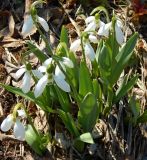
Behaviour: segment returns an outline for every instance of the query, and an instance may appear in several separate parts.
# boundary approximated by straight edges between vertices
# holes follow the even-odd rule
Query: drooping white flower
[[[109,32],[111,28],[112,22],[106,24],[102,22],[100,27],[98,31],[98,35],[108,37],[109,36]]]
[[[124,33],[123,33],[121,28],[124,26],[122,25],[121,21],[117,20],[115,24],[115,27],[116,39],[119,44],[122,45],[124,41]]]
[[[20,140],[24,140],[25,138],[25,130],[24,126],[20,121],[18,117],[17,117],[15,121],[14,120],[13,115],[11,114],[7,116],[3,121],[1,125],[1,129],[4,133],[5,132],[9,131],[12,127],[13,125],[13,129],[14,135],[16,138],[16,139]],[[25,117],[23,116],[26,116],[24,112],[24,110],[17,110],[18,114],[18,116],[19,116],[23,118]]]
[[[95,53],[94,50],[90,44],[91,43],[86,42],[88,43],[84,44],[85,54],[91,61],[94,61],[95,57]]]
[[[116,39],[118,43],[118,44],[122,45],[122,44],[124,41],[124,35],[121,29],[122,28],[122,24],[121,21],[117,20],[116,19],[115,28]],[[98,35],[108,37],[109,36],[109,32],[110,32],[112,26],[112,22],[110,22],[106,24],[105,23],[101,23],[101,25],[98,31]]]
[[[87,27],[86,28],[84,31],[86,32],[89,31],[95,31],[96,27],[97,27],[97,23],[95,17],[94,16],[90,16],[86,18],[85,22]]]
[[[30,91],[31,85],[31,76],[30,71],[28,71],[24,65],[23,66],[22,65],[18,71],[17,71],[15,75],[16,75],[16,79],[18,79],[24,74],[22,81],[22,90],[24,93],[28,93]]]
[[[21,34],[25,37],[29,35],[34,29],[35,25],[33,24],[33,20],[31,15],[30,15],[24,20],[24,24],[23,25]],[[41,18],[43,17],[36,16],[36,19],[38,22],[43,28],[47,33],[49,31],[49,27],[48,24],[45,19]]]
[[[34,94],[36,98],[40,96],[43,92],[47,84],[52,82],[55,81],[58,87],[62,89],[62,90],[66,92],[70,92],[70,87],[68,83],[66,82],[65,78],[66,78],[65,76],[58,66],[58,65],[56,66],[55,71],[54,73],[48,73],[48,71],[47,71],[49,64],[50,66],[53,61],[52,58],[50,58],[46,60],[43,64],[43,65],[38,68],[39,71],[43,73],[45,73],[41,79],[40,77],[40,79],[36,85],[35,87]],[[64,56],[60,62],[59,60],[59,62],[64,70],[66,71],[65,65],[66,66],[70,68],[73,68],[73,64],[71,60],[69,58],[65,57]]]
[[[95,53],[94,50],[88,40],[83,44],[84,49],[85,53],[85,54],[87,57],[88,58],[92,61],[94,61],[95,57]],[[81,41],[82,40],[78,39],[76,40],[71,44],[70,49],[72,52],[76,52],[81,46]],[[95,42],[97,40],[93,37],[90,38],[90,39]]]

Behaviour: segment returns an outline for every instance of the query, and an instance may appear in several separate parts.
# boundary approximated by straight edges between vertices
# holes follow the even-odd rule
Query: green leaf
[[[58,110],[59,115],[63,122],[65,126],[71,134],[72,135],[75,137],[78,137],[80,135],[75,123],[70,113],[67,113],[59,109]]]
[[[97,79],[93,79],[93,88],[95,97],[99,100],[103,99],[102,98],[102,92],[101,87]]]
[[[94,141],[92,136],[91,133],[87,132],[88,133],[85,133],[81,135],[76,139],[78,139],[83,142],[91,144],[94,144]]]
[[[43,104],[41,100],[40,102],[40,100],[35,98],[34,95],[34,93],[33,92],[23,93],[23,91],[19,88],[14,87],[0,83],[0,87],[1,86],[10,92],[23,97],[24,98],[25,98],[35,103],[41,107],[44,111],[48,111],[45,104],[44,103]]]
[[[60,42],[65,42],[68,47],[68,33],[67,29],[63,26],[62,27],[60,37]]]
[[[128,77],[126,75],[122,83],[119,87],[116,92],[116,94],[114,98],[114,103],[117,103],[121,98],[127,94],[129,90],[131,90],[133,86],[134,86],[138,79],[138,75],[134,76],[130,81],[127,81]]]
[[[121,49],[117,56],[116,55],[116,60],[117,62],[112,69],[111,76],[109,78],[112,86],[116,83],[118,79],[124,68],[125,68],[129,61],[133,53],[133,50],[135,46],[137,41],[138,35],[136,32],[127,42]]]
[[[87,93],[87,94],[84,98],[80,105],[78,115],[78,120],[81,126],[84,131],[84,132],[88,132],[92,131],[93,128],[97,120],[99,114],[98,111],[98,107],[96,97],[91,93]]]
[[[83,96],[83,97],[89,92],[93,92],[93,91],[92,81],[90,75],[89,70],[86,65],[83,61],[81,61],[79,75],[79,94]]]
[[[66,92],[63,91],[56,86],[54,86],[58,97],[58,99],[63,110],[63,111],[68,112],[70,111],[70,105],[69,98]]]
[[[100,71],[101,75],[104,79],[108,79],[106,78],[111,74],[111,70],[112,66],[111,68],[112,64],[112,52],[109,46],[103,45],[103,46],[99,54],[98,63],[100,67]]]
[[[134,96],[132,96],[130,100],[129,104],[133,113],[135,121],[135,123],[137,119],[140,114],[140,108],[139,101],[138,103]]]
[[[31,42],[27,42],[29,48],[31,52],[27,52],[30,53],[34,53],[37,57],[42,63],[49,57],[46,55],[37,47]]]
[[[142,123],[146,123],[147,121],[147,110],[145,110],[141,116],[137,119],[137,124]]]
[[[31,125],[27,125],[27,127],[25,133],[25,139],[26,141],[29,145],[35,152],[41,156],[42,154],[43,156],[43,152],[44,153],[46,148],[44,147],[43,146],[41,139],[34,131]]]

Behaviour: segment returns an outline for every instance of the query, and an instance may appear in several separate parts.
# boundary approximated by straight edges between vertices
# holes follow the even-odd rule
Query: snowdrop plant
[[[92,132],[100,116],[107,116],[110,112],[114,104],[116,105],[128,92],[136,82],[138,77],[137,75],[129,77],[125,75],[121,85],[118,85],[117,81],[128,64],[131,57],[137,40],[138,34],[134,33],[128,40],[127,42],[124,42],[124,35],[122,31],[122,26],[119,20],[114,16],[109,24],[108,19],[108,15],[106,18],[108,23],[107,24],[102,21],[99,12],[100,8],[93,10],[91,16],[86,19],[86,25],[85,29],[77,39],[71,43],[70,48],[69,47],[68,33],[64,26],[61,29],[60,41],[56,49],[52,50],[48,41],[38,24],[39,19],[37,17],[34,3],[31,10],[31,23],[32,25],[32,20],[40,35],[46,44],[47,52],[46,54],[38,48],[31,42],[27,42],[29,50],[25,56],[33,52],[35,56],[39,59],[40,65],[34,70],[30,67],[21,67],[16,73],[17,77],[21,77],[24,73],[22,89],[2,84],[0,85],[12,93],[17,94],[33,102],[45,112],[47,116],[52,116],[52,119],[56,115],[62,120],[63,128],[66,128],[71,136],[71,144],[80,151],[83,151],[85,143],[94,143]],[[30,146],[39,154],[43,154],[48,141],[54,141],[54,137],[49,130],[45,136],[39,132],[32,125],[27,127],[25,134],[25,139]],[[83,56],[80,60],[75,53],[79,50]],[[35,84],[30,89],[30,81],[32,75]],[[91,65],[87,64],[87,58],[89,58]],[[6,121],[11,121],[11,116],[9,116]],[[8,126],[5,130],[8,130],[12,126]],[[45,23],[43,27],[47,28]],[[74,114],[72,113],[74,105]],[[4,123],[3,122],[2,128],[3,130]]]

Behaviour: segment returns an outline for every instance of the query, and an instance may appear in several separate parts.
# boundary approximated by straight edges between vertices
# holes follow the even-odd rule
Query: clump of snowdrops
[[[136,83],[138,76],[134,75],[129,77],[124,74],[120,85],[117,83],[125,68],[128,64],[133,52],[137,40],[138,34],[134,33],[127,41],[125,41],[123,29],[123,23],[119,18],[114,15],[110,21],[106,10],[102,7],[98,7],[92,11],[91,15],[85,19],[86,28],[77,39],[69,45],[69,43],[67,30],[63,27],[62,28],[60,37],[60,41],[56,49],[52,49],[43,32],[49,32],[49,27],[46,21],[37,15],[37,12],[35,6],[41,1],[38,1],[34,3],[33,2],[30,13],[22,28],[22,36],[27,37],[35,26],[46,44],[46,53],[42,51],[30,41],[27,43],[29,50],[23,55],[23,65],[16,72],[16,78],[18,79],[22,78],[22,84],[21,88],[12,87],[4,84],[0,84],[2,86],[9,91],[15,94],[19,95],[28,100],[33,102],[49,115],[58,115],[71,136],[71,143],[77,150],[82,151],[84,148],[85,143],[94,143],[94,138],[92,132],[96,123],[97,123],[100,116],[108,116],[114,104],[118,104],[121,100]],[[20,103],[17,103],[10,115],[5,118],[1,125],[1,129],[4,133],[13,127],[14,135],[18,140],[25,140],[40,156],[44,152],[48,143],[53,141],[54,137],[49,130],[45,135],[37,131],[33,124],[33,121],[27,110],[27,107]],[[24,60],[31,52],[40,60],[40,65],[34,69],[29,61]],[[105,23],[101,19],[100,14],[103,10],[106,14]],[[75,52],[80,51],[82,55],[79,63],[79,57],[78,59]],[[23,119],[27,119],[27,123],[23,124]],[[34,85],[32,86],[30,81],[34,81]],[[74,117],[72,111],[74,106]]]

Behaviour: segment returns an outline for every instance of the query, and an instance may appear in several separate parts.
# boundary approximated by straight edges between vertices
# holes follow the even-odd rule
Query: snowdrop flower
[[[31,74],[29,70],[27,70],[27,69],[24,64],[23,67],[22,65],[18,71],[17,71],[15,75],[16,75],[16,79],[18,79],[24,74],[22,81],[22,90],[24,93],[28,93],[30,91],[31,85]]]
[[[86,41],[83,45],[84,47],[85,55],[92,61],[94,61],[95,57],[95,54],[94,50],[89,42],[90,41]],[[72,52],[76,52],[81,46],[81,41],[82,40],[78,39],[76,40],[71,44],[70,49]],[[96,41],[94,38],[93,41]]]
[[[30,14],[24,21],[24,23],[22,29],[22,33],[21,34],[25,37],[29,35],[33,30],[35,26],[34,26],[32,17]],[[46,20],[38,16],[36,16],[36,18],[38,22],[43,28],[47,33],[49,31],[49,27],[46,21],[44,21]]]
[[[84,31],[85,32],[94,31],[99,27],[101,26],[103,22],[99,19],[99,15],[94,15],[96,16],[90,16],[86,18],[85,22],[87,27],[86,28]]]
[[[14,120],[13,115],[11,114],[7,116],[3,121],[1,125],[1,129],[4,133],[5,132],[9,131],[12,127],[13,125],[13,129],[14,135],[16,138],[16,139],[20,140],[24,140],[25,138],[25,130],[24,126],[20,121],[18,117]],[[18,114],[18,116],[22,117],[22,118],[26,117],[25,112],[24,114],[24,110],[17,110]]]
[[[39,97],[43,92],[47,84],[53,82],[53,80],[55,81],[58,87],[62,89],[62,90],[66,92],[70,92],[70,87],[69,85],[65,80],[66,77],[65,76],[58,66],[58,64],[55,69],[55,73],[53,73],[52,68],[53,62],[55,62],[51,59],[53,58],[50,58],[46,60],[43,64],[43,65],[38,68],[39,71],[43,73],[45,73],[42,77],[38,82],[35,87],[34,93],[35,97]],[[64,58],[63,56],[62,61],[59,62],[64,70],[65,72],[66,70],[65,66],[70,67],[68,68],[73,68],[73,64],[71,60],[69,58],[65,57]],[[51,69],[49,68],[50,66],[51,68]]]
[[[121,21],[117,20],[116,19],[115,28],[116,39],[118,43],[118,45],[119,43],[121,46],[124,41],[124,35],[121,29],[122,28],[122,24]],[[109,35],[109,31],[110,31],[112,26],[112,22],[106,24],[105,23],[101,23],[101,25],[98,31],[98,35],[108,37]]]

